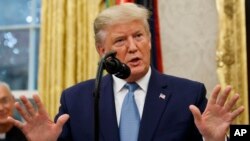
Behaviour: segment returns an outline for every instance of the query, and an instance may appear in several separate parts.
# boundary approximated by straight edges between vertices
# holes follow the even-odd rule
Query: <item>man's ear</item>
[[[99,43],[96,43],[96,49],[99,55],[99,56],[103,56],[105,54],[105,50],[103,46]]]

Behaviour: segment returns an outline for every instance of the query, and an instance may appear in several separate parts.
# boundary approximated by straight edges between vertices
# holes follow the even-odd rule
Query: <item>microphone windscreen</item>
[[[123,79],[124,79],[128,78],[131,72],[129,67],[125,64],[120,62],[118,59],[113,56],[109,57],[104,61],[105,70],[106,69],[108,73],[113,74],[117,77]]]
[[[121,69],[121,70],[116,73],[115,76],[119,77],[117,78],[125,79],[129,77],[131,72],[129,67],[125,64],[122,63],[123,68],[122,66]]]

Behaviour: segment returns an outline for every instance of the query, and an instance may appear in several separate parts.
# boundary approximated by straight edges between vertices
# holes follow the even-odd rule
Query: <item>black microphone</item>
[[[99,107],[100,89],[100,85],[102,77],[103,71],[103,69],[106,69],[108,73],[113,74],[118,77],[122,79],[125,79],[129,77],[130,73],[130,68],[126,65],[122,63],[116,58],[115,57],[116,53],[115,51],[111,51],[107,53],[100,59],[99,65],[98,63],[98,68],[95,81],[95,86],[93,94],[94,98],[93,100],[94,106],[94,129],[95,141],[98,141],[99,137],[99,129],[100,125],[99,120]]]
[[[124,79],[128,78],[131,72],[129,67],[126,64],[122,63],[115,57],[116,53],[115,51],[112,51],[108,53],[109,55],[104,61],[104,67],[107,71],[108,73],[113,74],[117,77],[123,79]]]

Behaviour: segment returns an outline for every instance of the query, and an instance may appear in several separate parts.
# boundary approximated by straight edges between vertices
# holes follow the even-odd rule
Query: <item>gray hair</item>
[[[127,22],[136,20],[140,20],[143,21],[145,29],[149,36],[150,36],[150,32],[148,20],[150,16],[150,11],[144,7],[133,3],[122,3],[124,4],[116,5],[106,9],[99,14],[95,20],[94,23],[95,42],[98,43],[100,43],[103,39],[105,35],[105,33],[104,31],[107,26],[111,26],[111,25],[123,22]]]
[[[4,89],[5,87],[9,95],[10,94],[12,97],[12,93],[10,87],[7,83],[0,81],[0,86],[4,87]]]

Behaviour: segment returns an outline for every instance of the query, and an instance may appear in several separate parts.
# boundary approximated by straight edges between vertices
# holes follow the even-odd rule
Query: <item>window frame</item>
[[[39,37],[38,33],[36,32],[40,30],[40,22],[38,22],[34,19],[38,18],[36,14],[37,8],[40,9],[41,7],[37,7],[37,5],[40,0],[31,0],[31,9],[30,13],[33,20],[29,23],[25,24],[21,24],[5,25],[0,25],[0,31],[4,31],[8,30],[9,31],[28,30],[29,34],[29,44],[28,42],[29,53],[28,72],[28,76],[27,89],[25,90],[12,90],[13,94],[15,97],[19,97],[20,95],[24,95],[28,97],[32,97],[32,95],[37,94],[36,85],[37,84],[36,79],[37,78],[36,75],[38,75],[38,68],[37,64],[40,62],[36,62],[36,60],[39,61],[39,58],[35,58],[40,55],[36,53],[40,51],[36,51],[39,50],[39,44],[40,40],[39,38],[37,43],[36,40],[37,36]],[[37,48],[37,44],[38,42],[38,46]],[[37,69],[36,67],[37,65]]]

